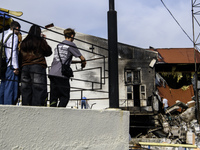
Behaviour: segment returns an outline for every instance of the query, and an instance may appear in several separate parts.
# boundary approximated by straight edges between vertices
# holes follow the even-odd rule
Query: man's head
[[[84,95],[82,98],[83,99],[87,99]]]
[[[17,34],[21,31],[19,31],[21,27],[21,25],[16,21],[12,21],[10,25],[10,29],[15,31],[13,32],[16,34]]]
[[[74,30],[70,28],[68,28],[64,30],[64,35],[66,39],[70,39],[71,41],[71,43],[74,39],[75,35],[76,34]]]

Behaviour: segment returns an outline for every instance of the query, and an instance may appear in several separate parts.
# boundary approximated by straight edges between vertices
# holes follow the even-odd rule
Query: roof
[[[192,85],[186,86],[179,89],[174,89],[170,88],[167,84],[164,88],[164,86],[157,86],[158,92],[159,90],[159,95],[160,97],[164,97],[168,99],[168,103],[170,107],[171,106],[177,103],[175,102],[178,100],[186,104],[188,102],[192,100],[192,96],[194,96],[194,92],[193,87]]]
[[[158,52],[158,62],[163,63],[174,63],[178,64],[178,63],[182,64],[195,63],[194,58],[194,48],[166,48],[164,49],[150,49],[150,50]],[[199,51],[195,50],[196,54],[196,63],[200,63],[200,55]]]

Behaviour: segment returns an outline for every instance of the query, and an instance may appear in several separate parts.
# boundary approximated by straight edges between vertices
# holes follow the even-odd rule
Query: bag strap
[[[6,45],[6,43],[10,37],[13,33],[10,33],[7,37],[4,43],[2,38],[1,41],[1,42],[3,45],[3,47],[5,43]]]
[[[63,64],[62,61],[59,51],[58,45],[59,45],[58,43],[57,48],[58,54],[61,64]],[[69,58],[63,63],[65,64],[69,59]]]
[[[7,37],[4,43],[5,44],[11,36],[13,33],[10,33]]]
[[[13,33],[10,33],[7,37],[5,41],[5,42],[2,42],[3,44],[4,47],[5,45],[6,44],[8,40],[11,36]],[[10,61],[12,56],[8,59],[8,62],[7,65]],[[3,41],[3,39],[1,40]]]

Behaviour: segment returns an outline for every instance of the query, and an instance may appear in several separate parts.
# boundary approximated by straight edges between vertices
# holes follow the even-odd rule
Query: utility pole
[[[195,69],[195,85],[194,83],[195,91],[196,104],[197,112],[197,122],[200,124],[199,120],[200,122],[199,106],[199,94],[198,79],[198,73],[197,64],[196,60],[197,60],[196,54],[196,50],[198,50],[197,43],[199,36],[196,38],[195,37],[195,19],[197,23],[199,24],[198,20],[196,19],[198,18],[195,18],[195,14],[199,14],[196,12],[194,12],[194,7],[199,7],[199,2],[197,5],[195,4],[196,0],[191,0],[192,4],[192,20],[193,36],[193,43],[194,53]]]
[[[117,29],[117,13],[115,10],[114,4],[114,0],[109,0],[109,10],[107,14],[108,16],[108,60],[109,68],[108,66],[109,72],[109,107],[112,108],[119,108],[119,93],[118,74],[118,48]]]

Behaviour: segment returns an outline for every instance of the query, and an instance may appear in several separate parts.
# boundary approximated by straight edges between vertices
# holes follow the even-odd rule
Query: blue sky
[[[144,48],[148,48],[150,46],[157,48],[170,48],[193,47],[192,43],[180,28],[164,7],[160,0],[115,0],[115,10],[117,11],[118,29],[118,41],[127,44]],[[43,0],[36,0],[32,1],[26,0],[1,0],[1,8],[4,8],[17,11],[22,11],[24,14],[19,18],[33,22],[42,26],[52,23],[56,26],[64,28],[72,27],[78,32],[88,34],[107,39],[107,14],[109,6],[109,0],[59,0],[55,1]],[[163,0],[166,5],[190,37],[192,38],[192,27],[191,0]],[[30,26],[26,24],[22,24],[22,30],[28,30]]]

